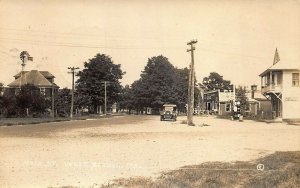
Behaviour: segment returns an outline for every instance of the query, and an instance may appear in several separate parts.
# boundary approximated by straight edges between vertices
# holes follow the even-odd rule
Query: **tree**
[[[203,82],[202,82],[204,86],[205,86],[208,91],[220,89],[221,90],[232,90],[231,82],[229,80],[225,80],[222,78],[224,77],[219,74],[215,72],[211,72],[209,76],[203,78]]]
[[[114,64],[111,58],[104,54],[97,54],[95,57],[84,63],[84,69],[76,75],[80,77],[76,82],[76,87],[78,94],[82,97],[85,102],[87,106],[91,106],[93,110],[97,109],[97,106],[104,104],[104,81],[107,81],[107,104],[112,104],[118,101],[120,96],[119,95],[121,91],[121,85],[119,81],[125,73],[121,69],[121,64]]]
[[[66,114],[69,114],[71,103],[71,93],[70,89],[66,88],[62,88],[64,89],[59,89],[55,95],[55,108],[59,116],[66,116]]]
[[[0,82],[0,115],[3,114],[4,102],[4,96],[3,98],[4,90],[4,84]]]
[[[40,115],[44,113],[49,106],[50,108],[50,101],[45,99],[44,95],[42,93],[41,95],[40,89],[35,86],[28,84],[23,86],[22,85],[20,92],[16,96],[17,106],[20,108],[19,115],[25,115],[26,113],[26,111],[24,110],[28,109],[31,113]]]
[[[239,101],[240,103],[240,110],[242,115],[245,115],[245,111],[249,108],[249,102],[248,100],[246,87],[238,86],[240,87],[236,88],[235,93],[236,91],[236,101]]]
[[[8,117],[13,116],[25,116],[27,113],[27,109],[29,113],[29,114],[36,115],[41,115],[45,113],[46,109],[50,107],[50,101],[46,99],[44,95],[40,93],[40,89],[35,86],[27,84],[27,85],[22,86],[20,90],[18,89],[6,89],[1,97],[1,113],[2,113]]]
[[[169,61],[169,59],[161,55],[149,58],[147,64],[142,72],[140,79],[136,81],[131,85],[132,93],[134,97],[134,105],[138,111],[143,109],[147,107],[151,107],[154,111],[158,111],[165,103],[170,103],[174,104],[183,109],[187,101],[188,73],[189,72],[187,68],[183,69],[176,69]]]
[[[189,73],[189,69],[187,68],[183,68],[185,69],[176,69],[177,77],[176,81],[177,83],[177,96],[178,96],[177,100],[178,110],[185,112],[186,110],[186,106],[188,99],[188,89]],[[199,91],[195,90],[195,96],[197,96],[198,92]],[[197,82],[195,78],[195,83]],[[196,99],[195,102],[197,101]]]
[[[4,84],[0,82],[0,95],[1,97],[3,90],[4,92]]]
[[[122,88],[121,94],[121,98],[119,104],[120,109],[128,109],[129,111],[130,114],[131,112],[131,111],[134,107],[134,103],[135,99],[133,95],[133,94],[132,90],[133,91],[129,85],[126,85],[126,86]]]
[[[6,89],[1,97],[2,99],[1,106],[1,113],[5,115],[7,117],[13,116],[17,115],[17,108],[18,110],[16,98],[14,91],[14,90],[7,89],[7,91]]]

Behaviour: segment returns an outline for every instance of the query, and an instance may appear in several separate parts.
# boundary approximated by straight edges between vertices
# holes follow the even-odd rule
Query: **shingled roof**
[[[44,75],[40,72],[36,70],[33,70],[29,71],[25,71],[18,73],[22,76],[15,75],[16,78],[18,78],[11,83],[7,85],[10,87],[19,87],[24,85],[29,84],[33,85],[37,87],[50,87],[55,86],[53,87],[58,87],[57,85],[48,81]],[[45,71],[43,72],[47,72],[49,71]],[[49,73],[51,75],[54,77],[53,75]]]
[[[51,72],[45,71],[38,71],[46,78],[55,78],[55,76],[50,73]],[[16,79],[20,77],[21,74],[24,74],[30,72],[28,71],[22,71],[20,72],[14,76]]]

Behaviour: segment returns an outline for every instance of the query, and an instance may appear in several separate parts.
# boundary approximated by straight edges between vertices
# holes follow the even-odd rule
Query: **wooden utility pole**
[[[107,112],[107,84],[109,84],[109,81],[102,81],[103,84],[104,82],[104,113],[106,116]]]
[[[197,42],[197,40],[193,40],[189,42],[188,41],[187,45],[190,45],[191,48],[187,50],[187,52],[191,52],[191,63],[189,77],[189,88],[188,105],[187,123],[187,124],[191,126],[195,125],[194,124],[193,121],[194,103],[194,87],[195,79],[194,62],[194,51],[195,49],[194,44],[198,43]]]
[[[51,117],[54,118],[55,116],[55,112],[54,109],[55,111],[54,106],[55,106],[54,99],[54,86],[52,82],[52,86],[51,90],[52,88],[51,97]]]
[[[69,72],[67,72],[72,74],[72,91],[71,95],[72,93],[71,100],[71,105],[70,114],[70,118],[73,118],[74,99],[74,84],[75,70],[80,68],[78,67],[68,67],[68,69],[72,70]]]
[[[107,113],[107,88],[106,90],[107,85],[107,81],[104,81],[105,95],[105,107],[104,112],[106,116]]]

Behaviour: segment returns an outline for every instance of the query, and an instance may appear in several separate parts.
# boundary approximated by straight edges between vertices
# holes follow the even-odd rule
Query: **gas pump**
[[[233,114],[233,118],[235,119],[239,119],[241,113],[240,108],[240,102],[239,101],[235,101],[234,103]]]

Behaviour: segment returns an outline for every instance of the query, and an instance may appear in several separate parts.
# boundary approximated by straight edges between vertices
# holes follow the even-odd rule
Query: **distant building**
[[[276,48],[276,50],[273,65],[259,75],[261,78],[261,93],[265,96],[271,101],[272,113],[273,118],[285,120],[289,120],[300,119],[300,88],[299,81],[300,67],[300,63],[298,62],[294,64],[290,62],[284,61],[280,61],[278,52]]]
[[[230,115],[232,111],[233,106],[232,105],[235,100],[235,89],[233,85],[232,86],[230,90],[219,90],[221,89],[209,91],[204,92],[203,97],[205,108],[206,111],[210,113],[221,115]]]
[[[246,115],[253,115],[262,119],[270,119],[272,115],[271,108],[271,101],[268,99],[263,95],[262,95],[260,90],[257,90],[257,85],[253,85],[252,84],[251,89],[248,93],[247,91],[247,96],[249,104],[248,110],[247,108],[246,111]]]
[[[54,93],[55,92],[58,90],[59,86],[57,86],[54,82],[54,78],[55,78],[50,72],[46,71],[30,70],[32,71],[23,71],[15,75],[15,80],[9,84],[8,83],[9,89],[11,89],[17,91],[23,86],[29,84],[35,86],[40,89],[40,92],[44,94],[47,97],[51,97],[52,95],[52,88]]]

